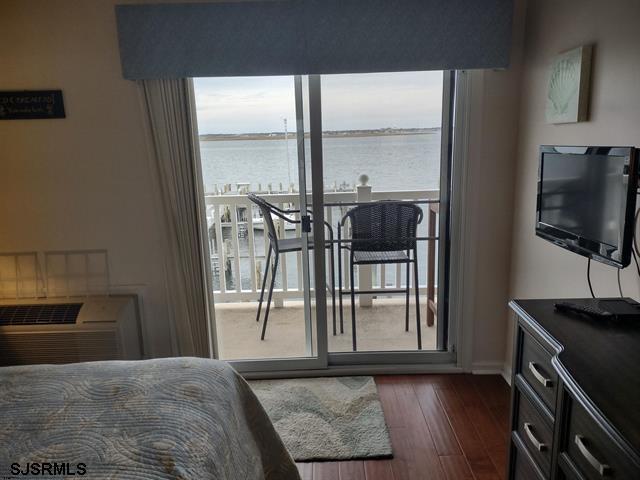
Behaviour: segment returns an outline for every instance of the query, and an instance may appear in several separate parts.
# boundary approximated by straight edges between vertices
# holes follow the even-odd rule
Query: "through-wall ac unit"
[[[0,366],[53,363],[57,364],[101,360],[130,360],[142,358],[141,336],[136,295],[112,295],[109,296],[14,299],[0,299]]]

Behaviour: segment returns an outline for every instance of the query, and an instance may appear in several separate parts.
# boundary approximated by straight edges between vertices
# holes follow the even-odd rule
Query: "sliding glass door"
[[[318,354],[318,322],[316,318],[314,280],[312,276],[315,253],[313,246],[310,188],[313,177],[310,167],[309,141],[304,112],[308,112],[309,98],[307,78],[290,77],[213,78],[194,79],[194,86],[205,199],[215,318],[214,333],[217,358],[229,361],[244,370],[264,370],[302,368],[320,368],[326,366],[326,357]]]
[[[406,351],[425,350],[437,350],[437,323],[433,314],[437,304],[435,295],[436,243],[428,238],[437,237],[437,229],[429,228],[432,215],[438,212],[440,185],[440,158],[442,127],[443,71],[332,75],[322,76],[324,160],[324,179],[332,217],[340,220],[358,205],[380,201],[408,203],[419,206],[423,219],[418,225],[417,270],[409,263],[362,264],[355,267],[353,288],[356,292],[370,290],[374,294],[357,294],[353,316],[350,309],[350,295],[345,296],[341,329],[347,334],[329,338],[329,352],[354,352],[352,329],[356,328],[356,352]],[[349,256],[349,244],[345,244],[341,252],[344,291],[351,291]],[[349,236],[352,221],[347,217],[343,226],[343,238]],[[409,288],[408,308],[406,295],[396,291]],[[418,336],[418,312],[422,327]],[[333,192],[342,197],[330,200]],[[347,202],[343,192],[351,192]],[[416,307],[416,281],[419,295]],[[378,254],[382,262],[385,251]],[[418,279],[414,278],[414,270],[418,271]]]
[[[340,233],[342,241],[336,252],[342,298],[337,335],[328,335],[329,365],[366,365],[450,362],[455,359],[447,344],[447,316],[448,241],[452,116],[454,81],[453,72],[431,71],[332,75],[322,76],[322,120],[325,210]],[[381,207],[383,203],[415,207],[420,211],[415,234],[415,248],[404,250],[403,235],[394,236],[389,230],[399,228],[402,221],[376,216],[376,212],[393,212],[398,210]],[[374,248],[350,243],[355,229],[363,236],[363,226],[366,240],[374,243]],[[356,227],[357,211],[366,212],[369,216],[361,215]]]
[[[215,337],[218,357],[245,371],[317,369],[335,365],[369,365],[452,361],[453,355],[447,351],[447,326],[448,222],[450,178],[451,105],[454,82],[449,72],[409,72],[405,73],[206,79],[194,79],[207,212],[215,307]],[[412,263],[386,263],[351,265],[353,227],[347,215],[355,208],[382,202],[413,205],[420,211]]]

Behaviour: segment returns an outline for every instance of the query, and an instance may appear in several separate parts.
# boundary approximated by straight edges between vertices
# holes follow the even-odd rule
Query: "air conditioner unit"
[[[125,360],[142,358],[140,325],[138,316],[137,295],[113,295],[108,296],[18,299],[0,299],[0,366],[51,363],[67,363],[104,360]]]

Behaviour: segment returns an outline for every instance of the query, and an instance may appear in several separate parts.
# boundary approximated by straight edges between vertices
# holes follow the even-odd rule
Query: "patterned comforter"
[[[25,478],[24,473],[42,478],[76,477],[98,479],[243,479],[299,479],[298,471],[266,414],[247,383],[230,367],[219,361],[193,358],[175,358],[128,362],[98,362],[64,365],[43,365],[0,368],[0,478]]]

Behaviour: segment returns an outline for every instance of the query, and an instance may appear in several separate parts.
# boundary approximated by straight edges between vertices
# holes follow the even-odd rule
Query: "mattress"
[[[244,379],[225,363],[213,360],[190,358],[173,358],[141,361],[116,361],[58,365],[43,365],[0,368],[0,478],[25,478],[22,474],[44,477],[58,473],[58,478],[80,475],[84,478],[107,479],[299,479],[298,470],[261,405]]]

